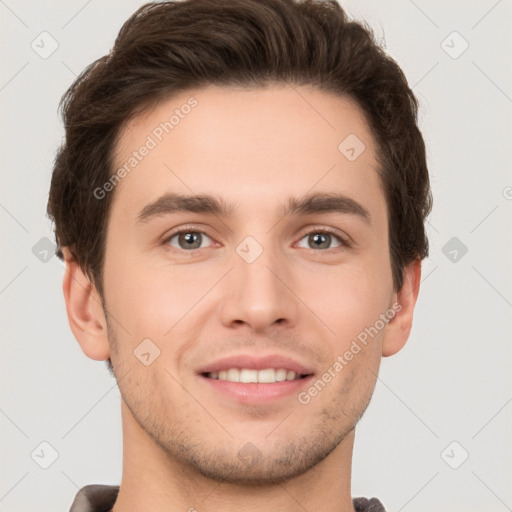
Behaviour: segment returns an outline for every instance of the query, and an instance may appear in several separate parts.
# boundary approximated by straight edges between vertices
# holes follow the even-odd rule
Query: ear
[[[96,360],[107,360],[110,355],[106,321],[102,306],[101,299],[95,287],[84,273],[75,259],[67,248],[62,248],[65,261],[65,274],[63,282],[63,290],[66,306],[67,315],[72,332],[79,343],[83,352],[90,358]]]
[[[404,268],[404,278],[402,288],[394,294],[394,306],[392,309],[396,312],[395,316],[391,319],[386,327],[384,337],[382,344],[382,354],[384,358],[393,355],[402,349],[409,337],[412,326],[413,313],[419,291],[421,276],[421,260],[417,259]]]

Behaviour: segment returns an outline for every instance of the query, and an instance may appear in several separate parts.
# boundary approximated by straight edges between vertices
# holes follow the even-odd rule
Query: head
[[[258,482],[285,480],[308,469],[332,452],[354,427],[369,403],[381,357],[398,352],[408,339],[419,285],[420,261],[429,254],[424,224],[431,202],[424,141],[417,125],[417,102],[398,64],[379,47],[368,27],[349,20],[336,1],[248,0],[187,0],[143,5],[123,26],[111,52],[86,68],[62,98],[66,137],[55,161],[48,206],[61,256],[68,262],[64,288],[71,327],[87,356],[110,363],[131,416],[163,450],[211,477]],[[292,401],[304,423],[288,422],[273,437],[266,437],[284,404],[249,404],[220,400],[201,370],[217,359],[242,352],[268,355],[277,351],[297,359],[321,384]],[[259,453],[260,463],[246,467],[236,453],[250,442]],[[190,397],[204,395],[209,414]],[[143,350],[153,362],[146,366],[135,356]],[[331,374],[328,386],[322,376]]]

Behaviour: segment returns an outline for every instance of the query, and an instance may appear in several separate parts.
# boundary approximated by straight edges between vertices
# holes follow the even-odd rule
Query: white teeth
[[[234,372],[239,373],[239,382],[246,383],[257,383],[258,381],[258,371],[253,369],[244,369],[240,370],[236,369],[230,369],[228,372],[228,381],[229,379],[229,372]]]
[[[228,369],[227,372],[226,380],[228,380],[234,382],[240,382],[240,380],[241,376],[239,371],[235,368],[231,368],[233,369]]]
[[[257,376],[258,380],[258,382],[263,383],[271,383],[276,382],[276,371],[273,369],[265,369],[259,371]]]
[[[277,369],[275,373],[275,378],[277,382],[286,380],[287,376],[287,370],[283,369]]]
[[[280,369],[275,369],[271,368],[259,370],[251,369],[246,369],[230,368],[230,369],[217,372],[212,372],[208,374],[209,378],[233,382],[250,383],[273,383],[288,380],[296,380],[301,377],[292,370]]]

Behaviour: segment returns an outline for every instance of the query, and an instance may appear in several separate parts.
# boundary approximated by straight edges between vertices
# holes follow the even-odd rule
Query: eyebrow
[[[172,193],[168,193],[148,204],[141,210],[137,217],[137,223],[147,223],[153,218],[169,214],[184,212],[202,213],[225,217],[231,216],[236,205],[227,203],[222,198],[210,195],[183,195]],[[320,213],[337,213],[355,215],[368,224],[372,223],[370,212],[358,202],[351,198],[342,194],[326,193],[317,193],[298,198],[293,197],[289,198],[287,203],[282,210],[283,217],[289,215],[304,215]]]

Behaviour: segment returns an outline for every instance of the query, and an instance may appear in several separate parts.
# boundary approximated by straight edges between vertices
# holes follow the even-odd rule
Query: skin
[[[181,93],[127,124],[116,150],[116,165],[122,165],[156,127],[192,95],[199,103],[117,186],[108,225],[104,271],[104,309],[96,289],[66,250],[65,300],[71,327],[85,354],[96,361],[111,357],[122,398],[124,456],[122,481],[114,512],[142,509],[161,511],[292,511],[300,510],[353,511],[350,489],[354,428],[371,399],[382,357],[399,352],[409,337],[421,273],[419,259],[404,268],[404,286],[398,291],[393,288],[388,242],[386,202],[377,171],[376,148],[368,126],[354,101],[306,87],[273,85],[265,89],[208,88]],[[237,353],[284,354],[309,365],[319,377],[350,347],[353,340],[397,302],[402,309],[306,406],[294,394],[268,405],[243,404],[220,394],[195,373],[198,368],[221,357]],[[214,194],[236,205],[229,218],[199,213],[171,213],[138,225],[137,213],[165,192]],[[299,198],[309,192],[341,192],[370,211],[371,224],[354,214],[322,213],[282,216],[281,211],[287,197]],[[134,356],[134,349],[147,337],[160,349],[160,356],[147,367]],[[333,237],[325,248],[317,248],[308,237],[324,228],[331,228],[351,239],[348,247]],[[166,242],[174,230],[191,225],[189,231],[204,233],[200,248],[190,250],[176,237]],[[349,134],[355,134],[367,147],[352,163],[337,148]],[[250,265],[235,250],[246,236],[252,236],[264,250]],[[252,466],[237,455],[248,442],[258,457]]]

